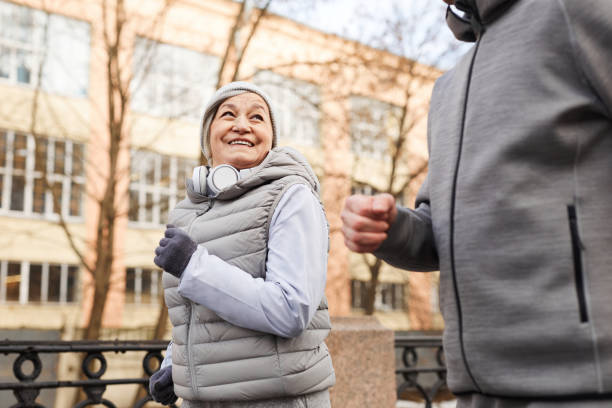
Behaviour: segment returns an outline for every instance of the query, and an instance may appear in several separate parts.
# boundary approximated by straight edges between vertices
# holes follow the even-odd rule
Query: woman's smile
[[[219,107],[210,126],[210,143],[213,166],[228,164],[238,169],[244,169],[254,167],[261,163],[272,147],[273,131],[269,110],[264,100],[257,94],[248,92],[227,99]]]

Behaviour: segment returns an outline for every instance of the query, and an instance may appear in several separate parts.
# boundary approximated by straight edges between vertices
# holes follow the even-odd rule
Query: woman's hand
[[[167,225],[164,238],[161,239],[158,246],[155,251],[154,263],[164,270],[179,278],[189,262],[193,254],[197,248],[197,244],[182,230],[171,225]]]
[[[154,400],[164,405],[170,405],[177,401],[177,397],[174,392],[172,374],[172,366],[168,366],[154,373],[150,378],[149,383],[149,391]]]

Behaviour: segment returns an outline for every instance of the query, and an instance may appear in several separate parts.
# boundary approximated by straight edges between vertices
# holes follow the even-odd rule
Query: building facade
[[[255,82],[268,91],[279,113],[280,144],[295,147],[308,158],[321,181],[331,235],[327,293],[333,315],[362,314],[370,275],[363,256],[349,253],[342,240],[340,214],[344,200],[351,192],[375,193],[386,189],[391,175],[393,142],[403,136],[400,124],[412,115],[413,124],[402,147],[403,156],[394,172],[399,184],[414,172],[415,176],[399,197],[410,205],[424,174],[416,171],[427,161],[425,114],[436,70],[296,23],[277,15],[267,15],[256,24],[259,9],[252,10],[233,32],[241,4],[227,0],[137,1],[125,1],[111,6],[99,0],[0,0],[0,229],[0,330],[38,329],[60,331],[60,338],[76,338],[89,317],[95,283],[83,265],[95,256],[100,197],[108,180],[110,125],[115,119],[107,90],[115,81],[126,95],[123,120],[126,137],[117,150],[116,195],[115,251],[103,324],[141,338],[158,320],[161,303],[161,273],[153,263],[153,251],[163,232],[169,210],[184,196],[184,182],[200,159],[198,129],[202,106],[219,82],[228,82],[234,76]],[[437,275],[409,273],[383,265],[376,297],[376,313],[384,324],[397,330],[442,328],[437,306]],[[117,66],[108,66],[108,34],[119,36]],[[121,31],[103,30],[116,15],[125,17]],[[232,41],[249,46],[226,52]],[[411,90],[409,107],[405,90]]]

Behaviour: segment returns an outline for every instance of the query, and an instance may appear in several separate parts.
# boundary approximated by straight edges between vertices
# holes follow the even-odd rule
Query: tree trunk
[[[375,311],[375,307],[376,293],[378,284],[378,280],[380,272],[382,265],[382,260],[377,258],[373,265],[368,264],[370,271],[371,277],[367,289],[366,296],[365,315],[373,315]]]

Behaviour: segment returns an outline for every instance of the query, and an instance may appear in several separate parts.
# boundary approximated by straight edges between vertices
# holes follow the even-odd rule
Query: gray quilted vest
[[[328,350],[324,342],[331,328],[326,297],[323,298],[309,326],[296,338],[284,338],[235,326],[223,320],[212,311],[181,296],[178,292],[179,280],[168,273],[163,273],[163,282],[165,299],[173,329],[172,371],[176,394],[186,400],[198,401],[234,401],[267,399],[306,394],[327,389],[335,383],[335,376]],[[215,255],[255,277],[265,278],[269,226],[274,210],[284,191],[296,183],[307,184],[318,197],[319,185],[311,168],[298,152],[287,148],[274,148],[253,172],[212,199],[196,193],[188,179],[188,198],[179,203],[169,216],[169,222],[187,231],[198,244],[204,244],[211,255]]]

